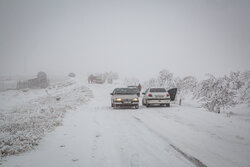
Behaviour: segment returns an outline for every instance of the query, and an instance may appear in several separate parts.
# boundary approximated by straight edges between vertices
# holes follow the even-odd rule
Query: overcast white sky
[[[124,76],[130,76],[142,78],[152,77],[164,68],[181,77],[188,75],[202,76],[206,73],[211,73],[217,75],[222,75],[231,71],[242,70],[250,70],[250,1],[234,0],[161,0],[127,0],[121,1],[85,0],[0,0],[0,75],[35,74],[39,71],[56,74],[74,72],[90,73],[111,71],[120,73]]]

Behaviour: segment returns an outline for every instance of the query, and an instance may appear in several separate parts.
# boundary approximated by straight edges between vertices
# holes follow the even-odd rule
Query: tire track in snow
[[[139,154],[134,154],[131,156],[130,167],[140,167],[139,156]]]
[[[171,147],[180,154],[186,159],[195,165],[195,166],[200,167],[206,167],[208,166],[203,163],[198,159],[186,153],[179,148],[172,144],[170,143],[172,143],[169,139],[157,132],[151,128],[146,124],[139,118],[135,116],[132,117],[140,123],[144,125],[144,127],[146,127],[149,131],[157,136],[163,140],[168,142],[170,146]]]
[[[176,150],[178,152],[184,157],[188,160],[194,164],[198,167],[208,167],[198,159],[190,155],[189,155],[181,150],[179,148],[172,144],[169,145]]]

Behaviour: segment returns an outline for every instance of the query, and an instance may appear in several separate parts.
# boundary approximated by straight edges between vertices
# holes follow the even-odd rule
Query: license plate
[[[161,98],[165,96],[162,95],[156,95],[156,97]]]

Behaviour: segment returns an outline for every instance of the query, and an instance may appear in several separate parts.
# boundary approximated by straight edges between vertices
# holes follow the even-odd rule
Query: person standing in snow
[[[91,82],[90,75],[88,78],[88,82],[90,85]]]
[[[137,87],[139,91],[140,93],[141,91],[141,89],[142,87],[140,83],[139,84]]]
[[[92,74],[88,77],[90,78],[90,82],[92,85],[94,78],[94,76]]]

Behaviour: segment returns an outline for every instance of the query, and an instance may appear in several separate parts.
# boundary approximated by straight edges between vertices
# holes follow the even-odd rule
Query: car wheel
[[[142,101],[142,105],[145,106],[144,99]]]
[[[146,99],[146,107],[149,107],[149,105]]]
[[[139,109],[139,104],[135,106],[135,109]]]

